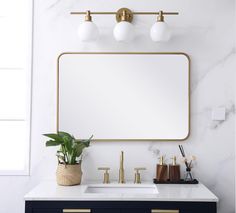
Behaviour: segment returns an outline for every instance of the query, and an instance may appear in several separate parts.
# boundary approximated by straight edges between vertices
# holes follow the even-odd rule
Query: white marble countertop
[[[88,186],[95,183],[73,186],[58,186],[55,181],[45,181],[40,184],[33,189],[28,193],[24,197],[26,201],[50,201],[48,200],[58,201],[62,200],[67,201],[83,201],[87,200],[94,201],[183,201],[190,202],[188,201],[199,202],[218,202],[218,198],[207,188],[202,184],[191,185],[175,184],[168,184],[152,185],[157,187],[158,193],[156,194],[123,194],[119,193],[115,194],[89,193],[85,193]],[[111,186],[118,186],[118,184],[108,184]],[[143,183],[142,186],[149,184],[150,187],[150,183]],[[98,184],[96,185],[104,186],[104,184]],[[130,186],[134,186],[132,183]]]

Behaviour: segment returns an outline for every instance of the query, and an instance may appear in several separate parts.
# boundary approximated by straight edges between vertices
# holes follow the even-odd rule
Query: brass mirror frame
[[[59,80],[60,67],[59,66],[60,62],[60,58],[64,55],[69,55],[69,54],[73,55],[77,54],[77,55],[81,54],[94,55],[112,55],[110,54],[117,55],[133,55],[131,54],[138,55],[184,55],[188,60],[188,133],[186,137],[182,139],[94,139],[91,141],[98,142],[109,142],[130,141],[136,142],[140,141],[147,142],[147,141],[152,142],[150,141],[167,142],[175,142],[184,141],[188,139],[190,135],[191,121],[190,116],[191,112],[191,108],[190,87],[190,83],[191,77],[190,79],[191,65],[191,60],[189,55],[183,52],[63,52],[58,56],[57,61],[57,111],[56,118],[57,116],[56,125],[56,130],[58,133],[59,129]]]

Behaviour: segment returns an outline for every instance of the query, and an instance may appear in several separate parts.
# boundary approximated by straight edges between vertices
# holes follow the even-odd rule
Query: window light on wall
[[[1,28],[0,43],[0,114],[0,131],[1,135],[0,142],[1,151],[0,160],[0,175],[25,175],[29,174],[29,148],[30,126],[30,107],[31,85],[31,56],[32,26],[32,1],[28,0],[14,0],[10,1],[0,1],[0,24]]]

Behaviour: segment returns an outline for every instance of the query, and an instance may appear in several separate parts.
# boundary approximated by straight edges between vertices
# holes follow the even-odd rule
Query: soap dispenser
[[[165,163],[164,165],[164,157],[162,156],[159,158],[160,160],[159,164],[157,164],[156,169],[156,180],[159,182],[166,182],[168,178],[168,167]]]
[[[169,178],[170,182],[176,182],[180,181],[180,165],[176,164],[176,157],[175,155],[172,159],[172,164],[169,165]]]

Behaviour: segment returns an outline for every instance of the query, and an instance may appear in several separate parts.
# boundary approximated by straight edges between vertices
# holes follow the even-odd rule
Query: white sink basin
[[[88,185],[88,186],[85,191],[85,193],[89,193],[106,194],[158,194],[158,192],[157,187],[153,184],[96,184],[93,185]]]

